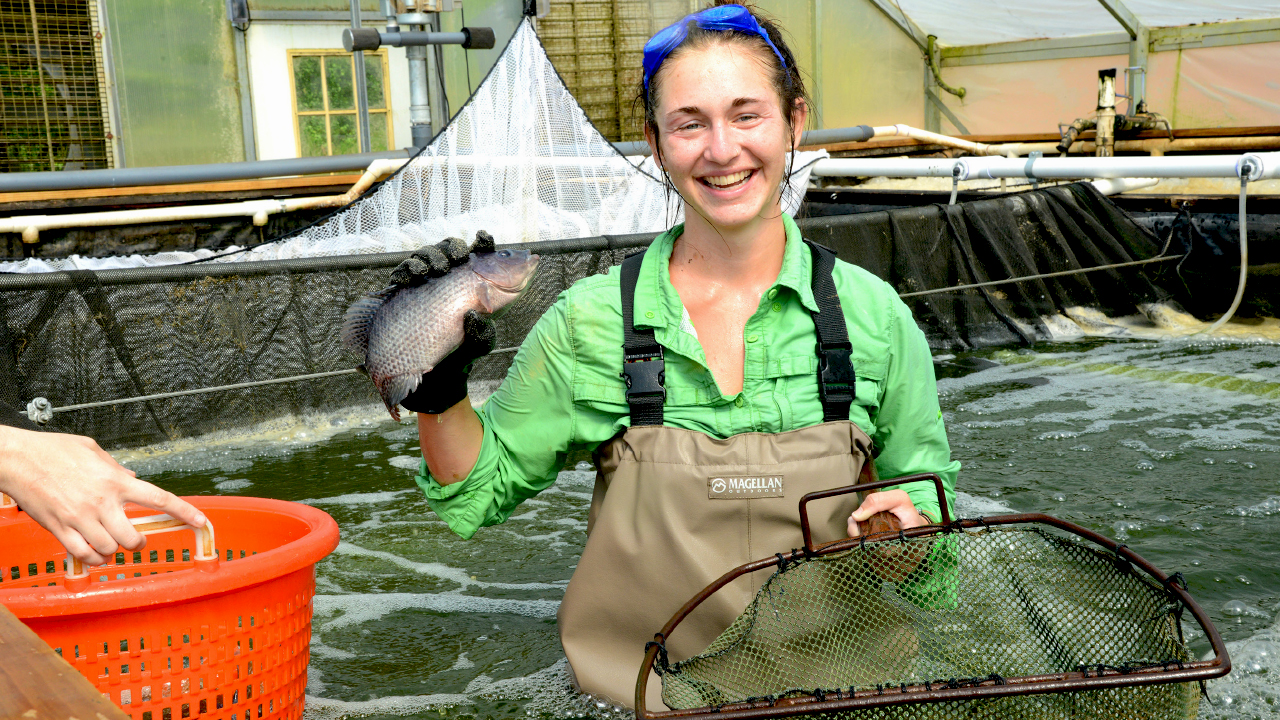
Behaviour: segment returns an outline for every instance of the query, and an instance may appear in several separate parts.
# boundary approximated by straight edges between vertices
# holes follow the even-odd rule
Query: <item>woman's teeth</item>
[[[749,170],[723,176],[704,176],[702,180],[713,187],[720,188],[726,188],[741,184],[754,172]]]

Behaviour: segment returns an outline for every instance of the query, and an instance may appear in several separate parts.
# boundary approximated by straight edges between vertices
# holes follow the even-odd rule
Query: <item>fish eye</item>
[[[503,250],[498,253],[498,257],[506,258],[511,256],[511,252],[508,250]]]

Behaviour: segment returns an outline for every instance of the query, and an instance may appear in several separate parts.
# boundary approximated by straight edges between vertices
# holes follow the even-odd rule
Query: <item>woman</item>
[[[891,287],[869,274],[807,245],[779,202],[808,111],[802,79],[777,27],[741,6],[724,4],[696,13],[655,35],[645,47],[642,97],[647,137],[657,163],[683,201],[686,221],[658,237],[646,251],[603,276],[587,277],[562,294],[529,334],[501,387],[478,413],[465,400],[465,365],[490,344],[471,341],[402,405],[417,412],[425,468],[418,481],[436,513],[463,537],[506,519],[520,502],[551,485],[571,448],[592,447],[599,472],[590,515],[589,539],[559,612],[562,641],[580,689],[630,707],[644,645],[684,601],[732,566],[801,544],[796,502],[806,492],[854,483],[874,446],[884,477],[938,471],[951,489],[959,464],[950,461],[927,343]],[[939,518],[933,487],[918,484],[869,496],[852,514],[854,500],[828,502],[812,516],[823,541],[859,532],[858,523],[880,511],[890,511],[908,528]],[[744,608],[761,579],[744,578],[703,606],[667,643],[674,660],[699,652]],[[648,707],[660,707],[657,682],[651,682]]]

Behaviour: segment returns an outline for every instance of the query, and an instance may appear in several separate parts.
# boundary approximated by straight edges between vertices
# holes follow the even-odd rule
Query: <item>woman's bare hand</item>
[[[0,426],[0,490],[14,498],[22,509],[54,535],[70,554],[90,565],[102,564],[120,547],[135,551],[145,546],[146,540],[133,526],[123,511],[124,502],[132,502],[169,514],[194,527],[202,527],[207,520],[196,508],[169,492],[137,478],[134,472],[120,465],[91,438],[67,434],[35,432]]]
[[[917,527],[929,524],[931,522],[918,512],[907,493],[902,490],[889,490],[869,493],[848,520],[847,527],[850,538],[863,535],[859,523],[865,523],[874,515],[880,512],[888,512],[896,517],[902,529]]]

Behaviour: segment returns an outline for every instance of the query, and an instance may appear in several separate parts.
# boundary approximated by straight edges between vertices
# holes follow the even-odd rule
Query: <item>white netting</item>
[[[289,239],[253,249],[236,260],[255,260],[320,255],[408,250],[451,236],[471,238],[477,230],[488,230],[498,243],[531,242],[601,235],[660,231],[682,219],[678,196],[665,190],[648,159],[637,169],[596,130],[555,71],[530,22],[522,22],[488,76],[462,110],[431,144],[381,187],[333,217]],[[792,192],[786,193],[789,213],[797,211],[808,180],[808,166],[826,152],[797,153]]]
[[[471,238],[477,230],[488,230],[498,243],[531,242],[611,234],[658,232],[683,219],[678,196],[664,189],[650,158],[635,167],[596,130],[555,71],[530,22],[522,23],[487,77],[469,101],[432,143],[389,180],[331,217],[288,238],[229,255],[214,262],[234,262],[404,251],[451,236]],[[32,260],[0,265],[0,270],[12,272],[133,267],[184,262],[208,257],[207,251],[121,258],[70,258],[62,261]],[[790,192],[784,193],[784,209],[795,215],[804,196],[811,164],[827,152],[796,152]]]

